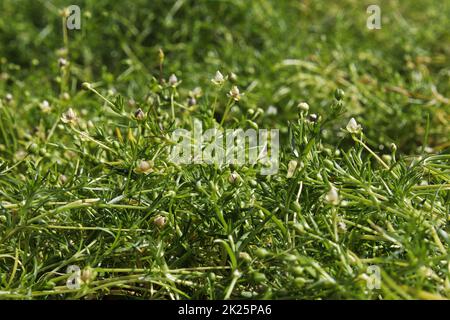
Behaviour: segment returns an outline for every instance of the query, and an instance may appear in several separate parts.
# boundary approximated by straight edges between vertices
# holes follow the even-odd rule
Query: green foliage
[[[336,3],[316,1],[188,1],[78,1],[82,14],[81,30],[63,30],[65,1],[4,0],[0,4],[0,195],[0,298],[21,299],[118,297],[136,299],[255,299],[260,298],[288,299],[411,299],[450,298],[449,222],[450,202],[450,132],[449,5],[438,1],[382,2],[382,29],[366,29],[367,4],[348,0]],[[281,133],[280,172],[271,176],[260,175],[261,165],[176,165],[169,161],[173,129],[192,129],[196,118],[205,128],[278,128]],[[82,282],[79,290],[67,287],[69,265],[80,265]],[[367,285],[370,265],[381,269],[381,288],[370,290]],[[225,75],[223,85],[210,82],[218,69]],[[240,89],[239,102],[228,95],[234,85]],[[170,84],[172,73],[178,80]]]

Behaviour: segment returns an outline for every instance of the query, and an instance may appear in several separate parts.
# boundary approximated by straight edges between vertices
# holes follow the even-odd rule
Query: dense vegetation
[[[0,278],[0,299],[126,298],[139,299],[424,299],[450,298],[450,138],[450,5],[444,1],[381,1],[382,29],[366,29],[367,1],[220,1],[194,0],[76,1],[82,12],[81,30],[67,30],[64,8],[72,3],[61,1],[4,0],[0,2]],[[178,165],[169,161],[172,131],[178,128],[192,129],[196,118],[204,127],[280,129],[280,169],[276,175],[260,175],[261,164],[240,166],[205,164]],[[69,265],[81,267],[81,288],[67,287]],[[373,265],[382,273],[379,289],[368,286]],[[233,86],[239,87],[239,99],[233,99]]]

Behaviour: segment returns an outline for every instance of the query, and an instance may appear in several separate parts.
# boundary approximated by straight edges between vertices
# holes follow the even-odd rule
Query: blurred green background
[[[382,147],[394,141],[405,153],[414,153],[422,144],[428,116],[431,122],[428,145],[436,151],[446,150],[449,141],[450,51],[450,1],[442,1],[309,1],[232,0],[226,1],[187,0],[167,1],[156,0],[116,1],[56,1],[2,0],[0,4],[0,44],[1,70],[0,95],[10,91],[19,101],[28,97],[47,98],[58,91],[58,54],[64,45],[60,9],[72,4],[79,5],[82,14],[81,29],[69,31],[69,56],[72,73],[70,95],[78,93],[82,81],[94,82],[104,90],[113,88],[128,97],[138,101],[144,98],[150,79],[158,74],[158,49],[163,48],[165,55],[165,78],[174,72],[183,82],[185,93],[197,86],[206,87],[216,70],[236,73],[246,97],[244,108],[268,108],[271,104],[278,108],[278,117],[263,119],[282,125],[297,116],[296,106],[299,101],[308,101],[312,111],[321,114],[326,113],[334,90],[338,87],[345,89],[348,116],[357,116],[373,145]],[[371,3],[381,7],[382,27],[379,31],[366,29],[367,8]]]

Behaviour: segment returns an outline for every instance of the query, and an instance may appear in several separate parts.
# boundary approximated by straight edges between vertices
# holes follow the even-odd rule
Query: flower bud
[[[362,129],[361,125],[358,124],[354,118],[351,118],[348,123],[346,127],[346,128],[349,133],[356,134],[361,132],[362,130]]]
[[[335,90],[334,95],[336,99],[337,100],[339,101],[343,99],[345,94],[343,90],[338,88],[338,89]]]
[[[167,221],[166,217],[160,215],[156,217],[155,218],[153,222],[158,228],[162,228],[166,225]]]

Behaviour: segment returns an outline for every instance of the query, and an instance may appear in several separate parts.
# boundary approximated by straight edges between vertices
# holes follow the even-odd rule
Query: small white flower
[[[328,192],[325,197],[325,201],[333,205],[338,205],[340,201],[340,199],[338,191],[333,185],[330,190]]]
[[[288,168],[286,177],[289,178],[293,177],[295,170],[298,164],[299,163],[295,160],[291,160],[288,164]]]
[[[354,118],[351,118],[348,123],[346,127],[346,129],[349,133],[356,134],[361,132],[362,130],[362,128],[360,124],[358,124]]]
[[[62,185],[66,184],[68,180],[67,176],[66,176],[63,174],[61,174],[58,179],[60,184]]]
[[[278,111],[278,110],[275,106],[271,105],[270,105],[266,111],[266,114],[269,115],[277,115]]]
[[[46,113],[50,112],[51,108],[49,102],[47,100],[43,100],[40,104],[41,105],[39,105],[42,112]]]
[[[68,63],[68,61],[64,58],[59,58],[58,63],[61,68],[66,66]]]
[[[213,79],[211,79],[212,82],[217,85],[220,85],[224,83],[225,79],[221,72],[219,71],[217,71]]]
[[[178,83],[178,79],[175,74],[172,74],[169,78],[169,84],[172,86],[176,86]]]
[[[241,97],[239,89],[237,86],[232,86],[231,90],[229,92],[229,96],[236,101],[239,101]]]
[[[70,108],[62,115],[61,120],[63,123],[67,123],[72,124],[76,123],[78,119],[76,114],[72,108]]]

